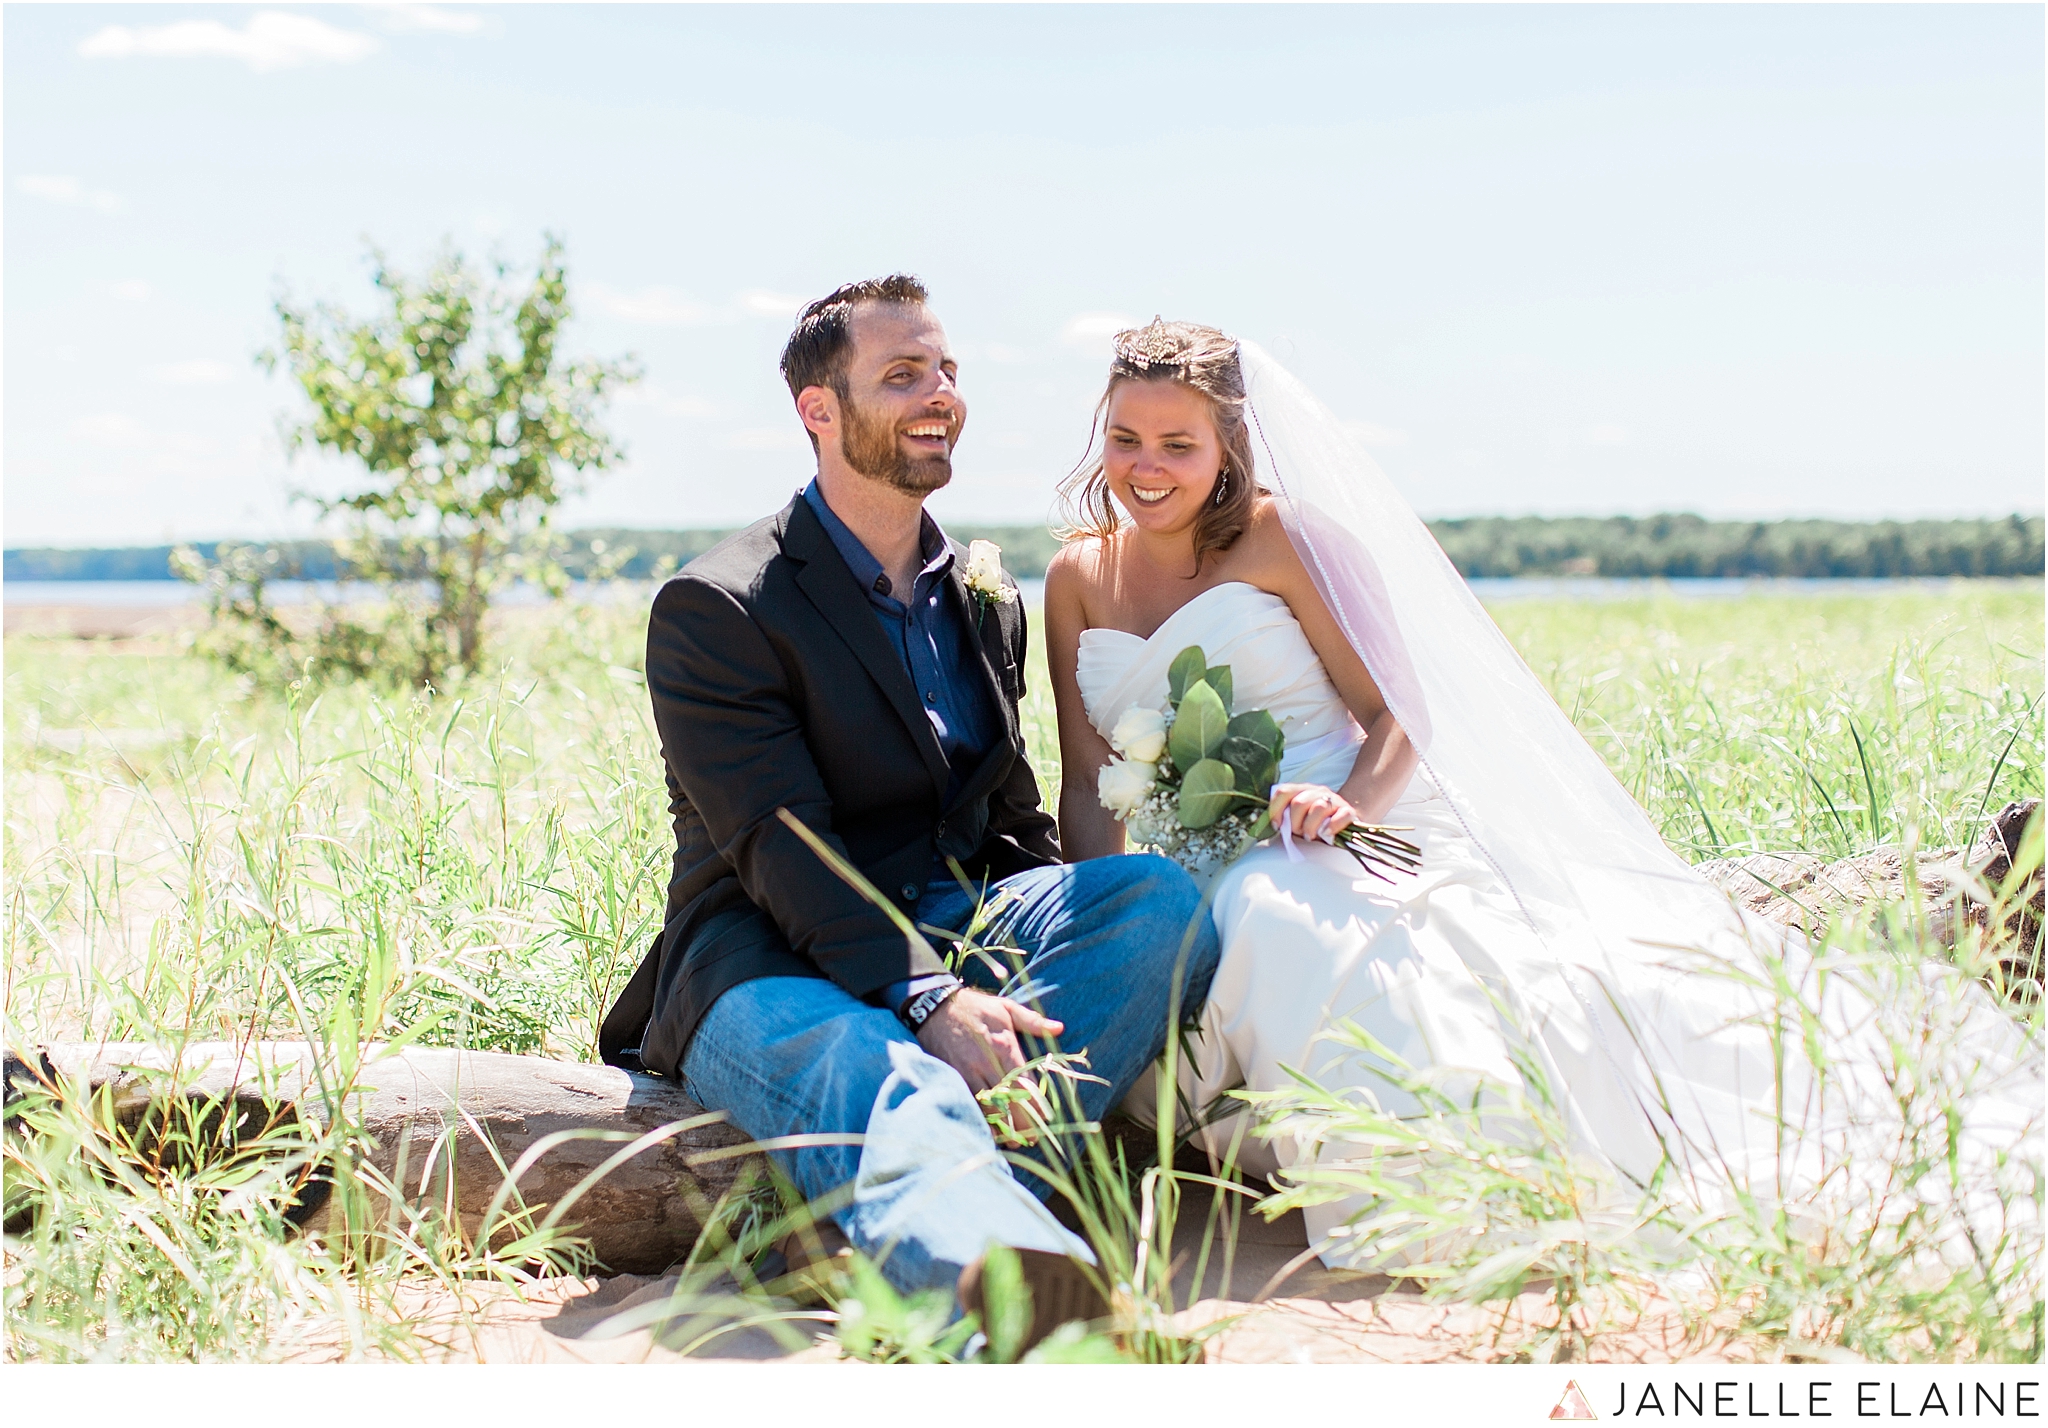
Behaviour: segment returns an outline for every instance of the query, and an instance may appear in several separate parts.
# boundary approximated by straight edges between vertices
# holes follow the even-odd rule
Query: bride
[[[1232,1090],[1282,1091],[1298,1071],[1399,1117],[1419,1108],[1386,1063],[1331,1033],[1351,1021],[1410,1066],[1472,1085],[1521,1086],[1534,1056],[1578,1154],[1638,1189],[1671,1167],[1692,1181],[1792,1197],[1841,1178],[1829,1170],[1887,1145],[1888,1029],[1881,1008],[1796,961],[1804,946],[1743,915],[1670,850],[1492,623],[1411,510],[1333,416],[1269,356],[1210,327],[1158,320],[1118,336],[1098,423],[1102,448],[1063,488],[1081,529],[1047,570],[1045,616],[1064,772],[1059,814],[1064,852],[1073,860],[1124,851],[1124,828],[1096,797],[1111,733],[1127,709],[1164,707],[1170,662],[1189,645],[1232,670],[1236,710],[1268,709],[1286,734],[1271,816],[1294,840],[1267,840],[1215,876],[1212,901],[1223,957],[1181,1069],[1181,1097],[1206,1148],[1266,1177],[1357,1153],[1299,1114],[1252,1134]],[[1952,1040],[1973,1047],[1941,1071],[1970,1082],[1969,1159],[1987,1174],[2037,1134],[2041,1071],[2032,1046],[1989,1001],[1967,985],[1950,993]],[[1789,1066],[1780,1035],[1786,966],[1802,966],[1830,1036],[1830,1079]],[[1420,869],[1377,880],[1330,840],[1353,821],[1394,825],[1423,850]],[[1344,1248],[1343,1227],[1366,1206],[1354,1196],[1307,1208],[1309,1239],[1331,1266],[1368,1262]],[[1149,1122],[1154,1094],[1142,1083],[1124,1108]]]

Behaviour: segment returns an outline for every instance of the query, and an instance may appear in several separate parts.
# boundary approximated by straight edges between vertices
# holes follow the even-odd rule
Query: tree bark
[[[2042,984],[2041,941],[2044,885],[2038,868],[2020,886],[2009,886],[2013,864],[2031,823],[2040,817],[2040,799],[2010,802],[1990,817],[1974,847],[1919,850],[1909,879],[1902,848],[1888,846],[1832,862],[1808,853],[1763,853],[1702,863],[1697,869],[1741,906],[1768,921],[1818,937],[1834,919],[1867,903],[1906,900],[1910,880],[1926,912],[1925,931],[1933,940],[1954,947],[1966,927],[1976,927],[2000,952],[2000,970],[2007,984]],[[2001,925],[1989,926],[1994,910]]]
[[[556,1131],[600,1130],[636,1137],[707,1114],[669,1081],[610,1068],[494,1053],[415,1048],[387,1055],[372,1047],[344,1105],[373,1141],[370,1163],[401,1183],[408,1202],[453,1210],[472,1236],[509,1170],[532,1145]],[[231,1103],[239,1125],[259,1126],[287,1107],[317,1126],[329,1120],[329,1098],[313,1078],[314,1052],[306,1043],[262,1042],[240,1047],[227,1043],[188,1044],[179,1056],[143,1043],[59,1043],[7,1058],[8,1100],[56,1072],[59,1092],[111,1090],[116,1116],[132,1127],[168,1094]],[[735,1151],[747,1138],[720,1120],[675,1133],[633,1156],[586,1190],[564,1219],[585,1237],[602,1265],[611,1272],[656,1274],[685,1257],[701,1230],[701,1218],[759,1157]],[[552,1146],[519,1176],[518,1196],[536,1211],[558,1203],[629,1141],[584,1137]],[[308,1195],[307,1230],[324,1228],[328,1209]]]

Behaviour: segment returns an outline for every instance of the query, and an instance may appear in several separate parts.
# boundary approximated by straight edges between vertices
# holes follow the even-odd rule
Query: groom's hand
[[[954,1068],[977,1096],[999,1084],[1006,1075],[1027,1063],[1019,1037],[1051,1038],[1063,1032],[1064,1025],[1021,1004],[964,986],[928,1018],[916,1036],[924,1050]],[[1013,1108],[1010,1125],[1021,1134],[1027,1127],[1022,1107]]]

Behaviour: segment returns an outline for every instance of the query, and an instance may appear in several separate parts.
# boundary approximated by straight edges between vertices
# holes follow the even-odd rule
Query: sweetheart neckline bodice
[[[1085,641],[1090,636],[1101,638],[1115,637],[1133,641],[1141,645],[1149,645],[1190,610],[1201,602],[1222,591],[1236,589],[1248,590],[1270,599],[1284,602],[1284,598],[1246,581],[1223,581],[1197,594],[1167,614],[1151,635],[1143,636],[1111,626],[1091,626],[1081,631],[1081,639]]]
[[[1076,673],[1085,712],[1096,729],[1107,738],[1124,711],[1134,706],[1165,707],[1170,663],[1184,647],[1199,645],[1210,662],[1234,667],[1235,710],[1265,708],[1280,724],[1287,737],[1282,776],[1338,783],[1349,773],[1361,733],[1284,598],[1244,581],[1224,581],[1194,596],[1168,615],[1149,637],[1104,626],[1082,631]]]

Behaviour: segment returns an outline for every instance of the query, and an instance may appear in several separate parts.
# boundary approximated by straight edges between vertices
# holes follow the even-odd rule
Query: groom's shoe
[[[1103,1320],[1109,1316],[1111,1308],[1078,1261],[1061,1254],[1028,1249],[1014,1249],[1024,1286],[1029,1290],[1032,1313],[1031,1323],[1015,1350],[1020,1356],[1067,1322]],[[986,1254],[966,1267],[959,1276],[957,1292],[961,1307],[987,1324],[984,1278]]]

